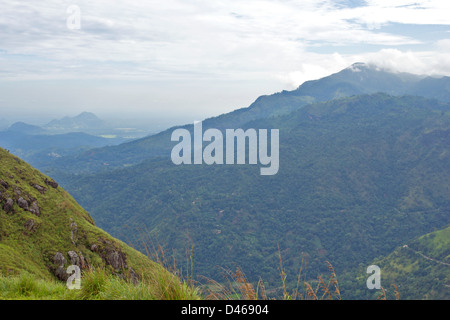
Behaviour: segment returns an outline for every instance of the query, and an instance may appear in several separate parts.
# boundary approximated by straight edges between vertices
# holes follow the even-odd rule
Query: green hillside
[[[393,252],[385,257],[374,260],[372,264],[379,266],[381,271],[381,284],[386,290],[388,298],[393,299],[395,290],[393,284],[397,287],[401,299],[419,299],[446,300],[450,299],[450,227],[442,229],[422,236],[396,248]],[[363,289],[367,276],[361,267],[357,272],[342,276],[341,280],[347,283],[347,288],[342,293],[349,298],[359,298],[372,299],[380,295],[380,292],[374,292],[374,290]],[[350,279],[353,275],[357,279]]]
[[[147,297],[162,298],[165,292],[179,292],[185,291],[186,297],[195,297],[195,293],[183,284],[180,279],[166,270],[158,263],[151,261],[148,257],[117,240],[96,226],[89,214],[77,204],[73,198],[54,181],[3,149],[0,149],[0,300],[15,277],[24,277],[32,282],[40,281],[56,288],[57,299],[68,293],[64,283],[69,276],[66,272],[67,266],[76,265],[81,269],[83,277],[95,272],[102,277],[101,269],[104,271],[104,278],[113,281],[121,281],[124,288],[135,283],[147,283]],[[5,298],[18,298],[14,295]],[[182,297],[174,294],[173,298]]]
[[[176,166],[167,158],[155,157],[137,165],[118,170],[90,175],[67,176],[64,183],[83,206],[89,209],[97,223],[117,237],[122,237],[138,247],[141,240],[140,228],[147,230],[146,236],[157,238],[170,251],[184,252],[193,245],[197,274],[221,281],[220,268],[242,267],[251,281],[266,280],[268,286],[279,286],[278,251],[279,246],[290,284],[294,287],[302,255],[308,259],[308,277],[315,278],[319,273],[328,271],[323,261],[329,260],[340,275],[355,269],[360,265],[368,266],[375,258],[390,254],[395,248],[417,237],[449,225],[450,193],[450,155],[449,150],[450,106],[445,103],[413,96],[395,97],[384,94],[374,94],[350,97],[306,106],[287,115],[258,120],[245,124],[243,128],[278,128],[280,132],[280,170],[275,176],[260,176],[258,166],[197,165]],[[157,141],[161,145],[175,145],[168,139]]]

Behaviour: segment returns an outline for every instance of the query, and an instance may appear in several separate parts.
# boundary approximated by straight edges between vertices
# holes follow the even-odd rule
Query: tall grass
[[[278,247],[279,263],[279,268],[281,280],[281,285],[280,289],[282,293],[270,299],[293,300],[341,300],[341,296],[337,276],[333,267],[329,261],[324,262],[328,265],[329,276],[326,282],[323,276],[319,275],[315,281],[306,282],[306,272],[307,262],[306,258],[302,256],[300,267],[297,277],[297,283],[296,288],[289,292],[286,284],[287,276],[283,268],[283,264],[281,254]],[[250,283],[241,269],[237,268],[235,273],[224,269],[226,281],[223,284],[207,278],[208,284],[206,287],[208,292],[205,299],[230,300],[265,300],[269,299],[267,292],[266,288],[261,277],[256,284],[256,287]]]
[[[7,300],[56,300],[75,299],[76,297],[75,293],[68,290],[66,286],[61,282],[38,279],[24,270],[19,276],[0,276],[0,299]]]

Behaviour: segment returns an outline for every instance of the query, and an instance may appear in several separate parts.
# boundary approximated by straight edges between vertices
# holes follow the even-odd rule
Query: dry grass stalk
[[[394,292],[396,300],[399,300],[400,299],[399,294],[398,287],[394,284],[392,284],[390,285],[394,287]]]

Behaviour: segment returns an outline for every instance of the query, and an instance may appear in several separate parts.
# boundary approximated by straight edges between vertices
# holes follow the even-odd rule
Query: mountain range
[[[76,154],[89,149],[111,145],[116,145],[130,140],[130,139],[114,136],[105,137],[87,133],[85,132],[98,133],[107,130],[107,126],[104,121],[91,113],[84,112],[75,117],[65,117],[59,120],[53,120],[46,125],[42,126],[33,125],[22,122],[15,122],[5,130],[0,132],[0,146],[10,151],[33,165],[40,167],[46,164],[50,164],[56,159],[66,156]]]
[[[356,300],[375,294],[365,286],[367,265],[380,264],[384,285],[396,284],[403,299],[449,299],[449,246],[448,227],[450,220],[450,78],[391,73],[359,62],[339,72],[318,80],[305,82],[298,89],[260,97],[248,107],[204,120],[202,129],[280,129],[280,168],[275,176],[261,176],[256,165],[174,165],[170,158],[171,150],[176,143],[171,141],[171,133],[179,127],[193,132],[193,124],[170,128],[158,134],[113,146],[90,149],[84,152],[64,156],[49,163],[41,162],[38,167],[64,186],[84,208],[88,210],[97,224],[112,235],[143,251],[149,239],[161,243],[166,252],[173,252],[175,261],[183,265],[188,251],[193,248],[196,276],[202,276],[219,281],[223,280],[221,271],[240,267],[254,284],[261,278],[274,295],[280,294],[280,258],[289,288],[295,288],[302,258],[307,262],[306,278],[313,279],[329,270],[326,261],[331,262],[340,278],[342,295]]]
[[[308,260],[308,275],[312,278],[327,270],[326,261],[330,261],[345,281],[342,291],[352,296],[346,289],[366,273],[361,274],[361,266],[367,266],[380,257],[387,257],[399,247],[412,242],[426,234],[446,228],[449,224],[450,174],[450,114],[449,77],[435,78],[387,72],[358,62],[343,71],[325,78],[304,83],[298,89],[260,97],[249,107],[202,121],[204,128],[280,129],[280,170],[274,177],[261,177],[255,165],[232,166],[175,166],[170,159],[172,128],[155,135],[116,146],[93,149],[80,154],[59,159],[46,169],[50,175],[62,183],[89,212],[101,227],[138,248],[143,239],[149,237],[164,244],[168,251],[175,250],[182,261],[183,253],[193,245],[197,273],[220,281],[219,267],[232,269],[239,265],[253,282],[263,278],[269,286],[275,286],[279,280],[279,254],[291,285],[295,287],[301,256]],[[445,289],[435,291],[434,298],[448,298],[448,278],[435,284]],[[404,298],[424,298],[402,281],[399,287],[409,293]],[[363,287],[354,298],[367,295],[368,289]],[[192,124],[181,126],[192,132]]]
[[[396,96],[408,95],[421,96],[446,102],[450,102],[450,77],[432,77],[401,73],[391,73],[363,63],[357,63],[337,73],[321,79],[305,82],[294,91],[285,91],[259,97],[248,107],[239,109],[232,112],[203,120],[203,129],[214,128],[220,129],[233,128],[239,128],[250,121],[288,114],[310,103],[321,102],[354,95],[383,92]],[[181,126],[173,127],[154,135],[135,140],[121,145],[92,150],[70,157],[57,160],[61,164],[52,165],[44,169],[56,172],[59,166],[64,167],[70,167],[71,172],[80,173],[98,172],[137,164],[152,157],[159,156],[166,157],[173,146],[168,142],[174,129],[179,128],[187,128],[192,131],[192,123]],[[110,164],[106,167],[104,163]]]

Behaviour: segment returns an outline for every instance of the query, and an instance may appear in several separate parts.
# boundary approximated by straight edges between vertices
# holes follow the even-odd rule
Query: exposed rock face
[[[39,217],[41,214],[39,206],[37,204],[36,199],[35,199],[32,197],[30,197],[32,202],[30,206],[29,202],[22,197],[21,196],[17,199],[17,203],[19,207],[34,214]]]
[[[78,254],[74,251],[69,251],[67,254],[69,258],[69,261],[66,260],[64,256],[61,252],[57,252],[53,259],[53,262],[55,266],[53,269],[54,270],[54,274],[58,279],[66,282],[70,275],[67,273],[66,264],[74,265],[78,266],[81,270],[85,270],[89,268],[89,265],[87,261],[83,256],[80,251]]]
[[[72,265],[76,265],[80,267],[81,265],[80,261],[80,257],[78,255],[75,251],[69,251],[68,254],[69,258],[70,256],[70,261]]]
[[[64,266],[65,262],[66,264],[66,259],[65,259],[63,254],[59,252],[58,251],[55,255],[53,260],[54,264],[58,265],[59,266]]]
[[[7,213],[11,212],[12,208],[13,208],[14,202],[11,198],[8,198],[5,203],[3,207],[3,210]]]
[[[3,180],[0,180],[0,185],[1,185],[6,189],[10,188],[9,187],[9,184]]]
[[[64,266],[59,266],[55,271],[55,275],[59,280],[63,281],[67,281],[67,280],[69,277]]]
[[[35,184],[32,186],[42,194],[44,194],[46,192],[46,188],[37,184]]]
[[[45,179],[45,183],[50,186],[54,188],[57,188],[58,187],[58,183],[53,180],[51,180]]]
[[[127,267],[125,254],[120,251],[113,250],[107,255],[106,259],[109,264],[116,270],[119,270]]]
[[[32,213],[39,217],[41,214],[40,209],[37,204],[35,200],[31,205],[31,207],[27,210]]]
[[[57,252],[54,257],[53,260],[54,264],[58,266],[54,272],[55,276],[60,280],[64,281],[68,281],[67,280],[69,276],[67,273],[65,267],[64,269],[65,262],[66,264],[66,259],[65,259],[63,254],[59,252]]]
[[[17,203],[21,209],[28,210],[29,208],[28,202],[22,197],[19,197],[17,201]]]
[[[95,244],[90,247],[93,252],[95,250],[105,262],[105,263],[110,265],[117,271],[123,269],[127,269],[126,255],[121,251],[120,247],[115,246],[114,244],[109,241],[105,240],[101,240],[104,246],[99,246]]]

